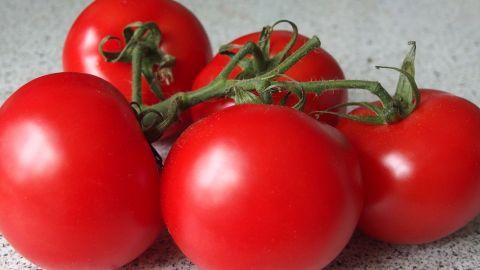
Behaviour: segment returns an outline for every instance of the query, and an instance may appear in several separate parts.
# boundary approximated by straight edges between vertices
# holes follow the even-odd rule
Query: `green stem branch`
[[[143,103],[142,98],[142,86],[141,82],[142,76],[142,69],[143,53],[143,49],[141,45],[137,45],[133,50],[132,55],[132,102],[136,103],[137,104],[141,107]]]
[[[159,103],[149,106],[144,109],[155,110],[166,119],[163,124],[150,131],[147,136],[151,140],[156,140],[167,126],[174,121],[174,117],[171,116],[172,112],[177,114],[190,107],[210,99],[228,96],[232,89],[237,88],[246,91],[256,91],[259,85],[267,83],[272,87],[293,92],[295,90],[300,89],[306,93],[311,92],[320,94],[327,90],[340,89],[339,91],[347,91],[343,89],[363,89],[368,91],[379,98],[384,107],[383,112],[381,116],[385,122],[395,122],[398,117],[398,111],[395,101],[392,97],[379,82],[374,81],[352,80],[335,80],[304,82],[293,82],[275,81],[274,78],[282,74],[301,59],[312,50],[320,46],[320,40],[314,36],[300,48],[287,58],[274,69],[266,73],[253,78],[240,80],[228,80],[228,77],[239,62],[248,55],[254,53],[258,46],[254,43],[250,42],[245,44],[233,57],[229,63],[222,71],[218,77],[208,85],[195,91],[189,92],[179,92]]]
[[[223,97],[227,96],[230,90],[235,87],[248,91],[255,91],[258,79],[218,81],[192,92],[180,92],[161,102],[145,108],[152,109],[158,112],[162,115],[168,115],[172,110],[177,113],[202,102],[215,98]],[[326,91],[337,89],[342,89],[341,92],[348,88],[355,89],[364,89],[377,96],[385,107],[384,113],[385,121],[389,122],[393,122],[397,120],[396,107],[393,99],[379,82],[373,81],[351,80],[331,80],[327,81],[318,81],[298,83],[294,82],[273,82],[272,85],[281,89],[300,88],[307,93],[310,92],[320,94]],[[162,129],[157,129],[154,133],[161,133]],[[153,134],[148,137],[154,138],[159,134]],[[172,106],[177,108],[172,109]]]
[[[257,51],[258,47],[255,43],[251,42],[247,42],[232,58],[215,80],[216,81],[221,80],[226,81],[228,78],[240,61],[248,55],[253,53],[257,54],[262,52]],[[255,56],[253,57],[257,57],[259,56]]]
[[[155,93],[161,97],[160,88],[151,84],[156,82],[153,77],[152,70],[154,64],[169,67],[174,64],[174,58],[163,54],[158,48],[160,41],[160,31],[153,23],[139,24],[136,30],[130,26],[125,29],[124,35],[128,45],[121,52],[106,52],[102,49],[104,42],[116,38],[106,37],[99,47],[100,52],[105,56],[108,61],[132,62],[132,101],[139,106],[137,113],[145,133],[150,142],[157,140],[166,128],[176,120],[179,113],[199,103],[216,98],[231,96],[232,91],[255,91],[261,95],[265,95],[264,102],[271,102],[271,88],[298,94],[301,102],[305,93],[314,93],[319,94],[329,90],[347,91],[344,89],[363,89],[368,91],[379,98],[383,106],[382,108],[372,108],[377,115],[374,120],[380,123],[393,123],[401,118],[399,102],[388,93],[380,83],[375,81],[351,80],[335,80],[304,82],[288,82],[276,80],[311,51],[320,47],[320,40],[315,35],[300,48],[284,59],[284,54],[275,61],[271,62],[267,55],[268,40],[263,40],[264,44],[260,46],[255,43],[249,42],[242,46],[217,77],[208,85],[195,91],[187,92],[179,92],[168,98],[154,105],[146,106],[142,104],[142,74],[145,75]],[[234,70],[249,55],[253,58],[252,67],[254,71],[243,79],[228,80]],[[408,87],[416,88],[413,76],[405,70],[406,83]],[[295,33],[288,46],[283,50],[286,55],[296,38],[296,26],[291,23]],[[148,31],[152,34],[143,36]],[[413,66],[413,55],[410,61]],[[265,33],[267,39],[270,33]]]
[[[286,72],[289,69],[312,50],[321,46],[321,42],[317,36],[313,36],[312,38],[307,41],[304,45],[288,57],[278,65],[278,67],[267,73],[262,76],[262,77],[266,78],[275,77]]]

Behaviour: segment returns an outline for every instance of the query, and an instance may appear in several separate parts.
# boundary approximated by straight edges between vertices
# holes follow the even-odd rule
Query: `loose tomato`
[[[464,99],[440,91],[430,90],[421,90],[421,102],[417,110],[401,122],[389,125],[369,125],[342,119],[338,126],[359,152],[365,187],[365,206],[359,226],[365,233],[375,238],[393,243],[414,244],[430,242],[448,235],[462,227],[476,216],[480,210],[480,145],[478,141],[480,137],[480,111],[475,105]],[[363,115],[368,113],[364,108],[351,112],[356,115]]]
[[[293,66],[285,73],[286,77],[279,77],[278,80],[293,80],[301,82],[319,80],[325,80],[344,79],[343,73],[340,67],[333,57],[324,50],[320,48],[309,53]],[[347,91],[329,91],[319,95],[312,93],[307,93],[307,102],[304,111],[308,113],[315,111],[324,110],[333,106],[347,102]],[[227,55],[218,54],[213,59],[198,75],[193,84],[193,89],[201,88],[211,82],[222,70],[228,63],[230,59]],[[217,110],[234,105],[233,99],[219,99],[194,106],[189,110],[191,115],[192,121],[196,121]],[[270,53],[272,56],[280,52],[287,44],[291,37],[292,33],[288,31],[272,31],[270,43]],[[257,32],[243,36],[234,40],[229,43],[242,45],[250,41],[254,42],[258,42],[261,33]],[[302,35],[298,35],[297,41],[290,51],[295,51],[308,41],[308,38]],[[338,118],[332,115],[324,114],[320,120],[333,125],[337,124]],[[296,97],[292,96],[288,100],[287,105],[293,105],[297,101]],[[241,70],[238,66],[231,75],[233,79]],[[279,101],[282,97],[277,95],[275,100]]]
[[[110,82],[115,86],[129,99],[131,98],[131,64],[125,63],[107,63],[100,54],[98,48],[100,41],[106,36],[114,36],[121,37],[123,28],[130,23],[139,21],[144,22],[155,22],[159,27],[162,33],[162,40],[160,47],[163,51],[174,56],[176,61],[173,71],[173,83],[160,85],[166,98],[177,92],[190,90],[195,76],[211,58],[212,54],[207,34],[199,21],[191,12],[176,1],[168,0],[102,0],[91,3],[76,20],[71,29],[66,40],[63,55],[64,71],[84,72],[98,76]],[[148,85],[144,79],[142,88],[144,104],[152,104],[159,101],[149,89]],[[113,51],[115,44],[108,44]]]
[[[122,266],[142,253],[155,239],[162,226],[158,203],[159,173],[151,150],[127,101],[112,85],[101,79],[90,75],[71,73],[58,73],[35,79],[18,90],[0,108],[0,231],[17,251],[33,262],[48,269],[110,269]]]
[[[359,166],[351,146],[341,134],[330,126],[318,122],[303,113],[282,106],[245,104],[231,107],[213,114],[190,126],[178,139],[168,155],[162,175],[161,195],[164,219],[173,238],[183,252],[202,269],[320,269],[333,260],[346,244],[356,226],[361,209],[363,197]]]

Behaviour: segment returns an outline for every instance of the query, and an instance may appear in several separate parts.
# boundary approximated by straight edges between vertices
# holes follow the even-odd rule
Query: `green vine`
[[[319,94],[328,91],[348,88],[366,90],[378,97],[381,106],[376,106],[366,102],[351,102],[339,105],[334,108],[354,105],[366,107],[375,114],[371,116],[355,116],[331,112],[333,108],[319,113],[331,113],[357,121],[373,124],[387,124],[396,122],[408,116],[420,102],[420,95],[414,79],[415,42],[412,42],[412,49],[408,54],[403,63],[401,68],[390,68],[400,72],[400,77],[395,95],[390,95],[378,81],[352,80],[333,80],[302,82],[288,82],[276,80],[311,51],[320,47],[320,40],[315,35],[300,48],[294,52],[290,51],[297,38],[298,33],[296,25],[289,21],[282,20],[271,26],[264,27],[258,44],[250,41],[242,46],[231,44],[225,45],[220,48],[220,52],[228,55],[232,58],[222,71],[209,85],[192,92],[179,92],[156,104],[148,106],[142,104],[140,82],[142,74],[149,81],[153,92],[160,98],[164,98],[158,85],[151,77],[154,67],[162,69],[171,67],[174,63],[174,57],[164,53],[159,48],[162,33],[154,23],[137,23],[131,24],[125,28],[124,33],[126,45],[122,51],[116,52],[105,52],[102,48],[106,41],[114,39],[119,40],[114,37],[106,37],[98,47],[107,60],[113,62],[131,62],[133,66],[132,71],[133,84],[132,97],[143,129],[149,141],[153,142],[159,138],[168,126],[175,122],[179,113],[194,105],[214,98],[230,96],[238,103],[272,103],[272,92],[281,90],[297,96],[300,101],[292,107],[302,109],[305,102],[305,93],[312,92]],[[269,41],[273,28],[279,23],[288,23],[292,28],[292,38],[281,52],[271,57],[269,55]],[[236,66],[242,67],[242,72],[233,79],[228,79]],[[257,97],[253,92],[259,93]]]

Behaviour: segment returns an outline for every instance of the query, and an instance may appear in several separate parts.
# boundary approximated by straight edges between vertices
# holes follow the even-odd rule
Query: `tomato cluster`
[[[202,269],[320,269],[328,265],[343,249],[357,227],[371,237],[391,243],[406,244],[428,243],[446,236],[463,227],[480,212],[480,128],[480,109],[473,103],[442,91],[416,88],[411,70],[405,63],[401,70],[403,83],[399,89],[418,97],[405,100],[405,92],[377,103],[357,103],[362,106],[345,115],[347,93],[344,87],[331,87],[325,92],[309,90],[316,81],[344,80],[343,72],[333,57],[320,48],[307,52],[281,75],[274,73],[309,42],[308,38],[293,31],[279,31],[268,28],[233,40],[227,50],[212,57],[207,34],[195,15],[173,0],[97,0],[84,10],[72,27],[66,40],[63,56],[64,72],[39,77],[19,89],[0,107],[0,231],[16,250],[34,263],[49,269],[114,269],[130,262],[146,250],[165,226],[183,253]],[[153,48],[139,36],[135,41],[143,60],[129,50],[130,43],[111,37],[107,43],[102,42],[105,36],[121,36],[124,26],[138,21],[154,23],[160,28],[159,47]],[[161,61],[153,56],[167,54],[174,57],[171,68],[172,81],[142,79],[138,94],[135,90],[136,63],[153,63],[152,75],[162,75]],[[156,157],[150,134],[180,133],[186,125],[190,125],[176,140],[163,165]],[[104,61],[112,51],[121,51],[132,63]],[[248,46],[254,50],[227,74],[231,62]],[[368,121],[404,108],[414,108],[380,123]],[[151,89],[153,81],[163,93],[163,101]],[[124,30],[123,35],[130,39],[136,34]],[[325,112],[319,118],[310,117],[319,110]],[[253,90],[240,87],[255,82]],[[106,10],[115,16],[98,16]],[[294,92],[288,83],[301,89]]]

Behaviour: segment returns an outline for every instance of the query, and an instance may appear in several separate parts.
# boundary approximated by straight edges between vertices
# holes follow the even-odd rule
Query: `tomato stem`
[[[159,103],[148,106],[142,105],[141,80],[143,74],[156,94],[161,93],[153,75],[154,64],[171,66],[175,59],[165,54],[158,49],[160,41],[160,31],[156,25],[152,23],[143,24],[139,23],[132,24],[123,31],[128,43],[121,52],[113,53],[106,53],[106,60],[132,62],[133,66],[132,82],[133,86],[132,95],[133,104],[138,105],[137,111],[140,123],[148,140],[152,142],[158,139],[166,128],[177,120],[178,114],[190,107],[213,98],[238,96],[242,94],[243,98],[236,98],[241,102],[255,102],[272,103],[272,91],[286,91],[298,96],[299,102],[292,107],[301,110],[306,101],[305,94],[311,92],[318,94],[331,90],[344,91],[349,88],[366,90],[379,98],[382,106],[377,107],[365,102],[352,102],[338,105],[337,107],[354,105],[366,107],[377,115],[359,118],[346,114],[340,115],[355,120],[374,124],[391,123],[398,121],[413,111],[415,105],[402,103],[406,97],[408,102],[418,102],[417,89],[413,76],[414,71],[413,64],[415,50],[414,46],[400,69],[393,68],[401,73],[396,96],[392,97],[378,81],[353,80],[334,80],[303,82],[292,82],[278,81],[277,79],[310,52],[320,47],[321,43],[318,37],[314,36],[305,43],[297,50],[287,56],[296,39],[297,31],[296,25],[288,21],[279,21],[275,25],[281,22],[288,22],[292,27],[294,32],[290,41],[280,56],[269,57],[268,52],[270,33],[273,27],[265,28],[262,34],[263,40],[259,41],[260,46],[250,41],[243,46],[233,45],[226,45],[221,48],[221,52],[231,56],[231,60],[214,80],[208,85],[195,91],[177,93]],[[235,79],[228,79],[236,67],[242,65],[248,69],[243,71],[245,76],[239,76]],[[238,53],[231,53],[228,49],[238,49]],[[247,93],[256,91],[260,97]],[[328,110],[320,113],[327,113],[338,114]],[[132,25],[139,27],[132,30]],[[105,41],[101,42],[101,48]],[[104,39],[114,39],[109,37]],[[247,57],[251,55],[253,59]]]
[[[171,123],[175,121],[171,114],[173,112],[176,114],[192,106],[210,99],[215,98],[228,96],[231,91],[236,88],[246,91],[258,91],[259,85],[263,83],[268,85],[268,88],[276,88],[294,92],[299,89],[303,92],[311,92],[320,94],[325,91],[345,88],[363,89],[368,91],[379,98],[384,108],[377,111],[378,117],[371,121],[374,123],[391,123],[398,120],[398,109],[395,101],[392,97],[379,82],[375,81],[353,80],[335,80],[304,82],[294,82],[274,81],[277,77],[285,72],[292,66],[299,61],[307,54],[311,51],[320,46],[320,41],[318,37],[314,36],[300,48],[288,57],[272,70],[264,74],[259,75],[253,78],[229,80],[226,79],[240,61],[255,50],[256,44],[250,42],[245,44],[233,57],[229,63],[222,71],[219,76],[208,85],[195,91],[187,92],[179,92],[159,103],[147,107],[145,108],[157,111],[162,115],[171,115],[167,118],[169,122],[163,120],[163,125],[147,132],[146,133],[150,141],[154,141],[160,137],[164,129]]]
[[[259,46],[261,47],[267,57],[269,54],[269,40],[275,26],[281,23],[285,23],[289,24],[292,29],[291,31],[292,35],[289,41],[284,48],[270,59],[270,65],[275,66],[279,64],[288,54],[294,45],[298,37],[298,29],[295,23],[288,20],[280,20],[276,22],[271,26],[267,26],[262,30],[262,34],[259,42]]]
[[[141,88],[142,76],[145,78],[156,97],[160,99],[165,99],[157,78],[169,84],[172,79],[171,69],[175,64],[175,57],[164,52],[160,48],[162,35],[160,30],[156,24],[152,22],[143,23],[141,22],[135,22],[126,26],[123,30],[123,34],[126,45],[120,51],[106,51],[104,47],[106,43],[113,40],[120,43],[122,39],[112,36],[108,36],[102,39],[98,49],[100,54],[104,57],[107,62],[119,62],[132,63],[132,101],[141,107],[142,103]]]
[[[405,58],[402,64],[400,77],[397,84],[397,88],[394,97],[399,103],[400,113],[402,115],[402,119],[406,117],[416,109],[420,103],[420,92],[418,88],[414,83],[415,69],[414,63],[415,59],[416,48],[416,44],[413,40],[408,43],[412,46],[410,51]]]
[[[252,54],[257,55],[256,57],[260,57],[258,56],[259,51],[257,50],[258,46],[254,43],[252,42],[248,42],[238,51],[220,73],[216,78],[215,80],[227,80],[229,76],[242,59],[244,59],[247,55]]]
[[[195,91],[189,92],[179,92],[162,102],[145,107],[160,112],[161,115],[169,115],[169,111],[173,111],[177,114],[183,110],[209,99],[228,96],[232,89],[237,88],[247,91],[257,91],[259,84],[263,82],[268,83],[270,88],[284,89],[294,92],[295,89],[300,89],[305,92],[311,92],[320,94],[328,90],[344,88],[365,89],[378,97],[381,101],[385,109],[382,112],[381,118],[383,123],[390,123],[396,121],[398,113],[396,107],[395,101],[380,83],[375,81],[351,80],[337,80],[302,82],[289,82],[273,81],[277,76],[282,74],[297,62],[310,51],[320,46],[320,42],[317,37],[313,37],[300,48],[281,63],[278,67],[271,71],[253,78],[248,79],[228,80],[226,79],[237,63],[253,51],[256,45],[252,43],[245,44],[232,59],[228,65],[223,70],[217,78],[208,85]],[[148,132],[147,137],[151,140],[156,141],[163,131],[161,126],[154,129]],[[175,121],[172,116],[169,121]],[[172,110],[172,106],[177,107]]]
[[[143,49],[141,46],[136,46],[133,50],[132,57],[132,102],[133,102],[139,105],[140,107],[143,106],[142,97],[142,88],[141,77],[142,71]]]
[[[274,69],[263,76],[264,77],[268,78],[275,77],[281,74],[283,74],[289,69],[296,63],[311,51],[315,49],[316,48],[320,48],[321,44],[320,39],[316,36],[314,36],[310,39],[300,48],[284,60]]]

